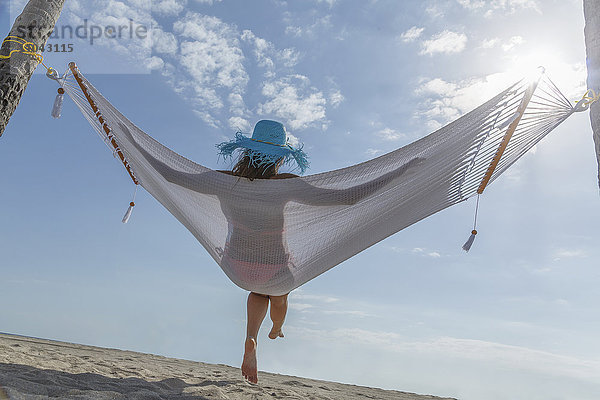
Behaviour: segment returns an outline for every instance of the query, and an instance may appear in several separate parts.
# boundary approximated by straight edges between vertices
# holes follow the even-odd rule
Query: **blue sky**
[[[311,174],[358,163],[416,140],[465,113],[540,64],[572,101],[585,92],[585,56],[581,1],[525,0],[371,1],[329,0],[284,1],[172,0],[159,2],[102,0],[94,2],[68,1],[58,26],[101,26],[134,24],[149,28],[146,38],[98,38],[92,46],[88,39],[55,38],[50,43],[75,45],[72,53],[45,52],[45,61],[62,72],[73,59],[95,86],[138,126],[179,153],[213,169],[231,167],[217,157],[214,144],[232,137],[237,128],[247,132],[259,118],[280,119],[311,156]],[[477,239],[469,255],[459,249],[470,233],[475,203],[471,200],[428,218],[370,248],[292,293],[284,340],[268,341],[266,325],[259,343],[259,369],[273,372],[465,399],[592,399],[600,390],[600,310],[597,227],[600,215],[595,160],[588,113],[574,114],[488,188],[481,200]],[[0,266],[2,277],[0,331],[239,366],[245,329],[245,293],[232,284],[193,237],[148,194],[140,190],[131,222],[124,226],[120,221],[135,187],[71,102],[66,100],[62,119],[52,120],[49,115],[57,87],[39,68],[0,142],[0,186],[3,190],[0,212]],[[2,3],[1,24],[6,33],[23,2]]]

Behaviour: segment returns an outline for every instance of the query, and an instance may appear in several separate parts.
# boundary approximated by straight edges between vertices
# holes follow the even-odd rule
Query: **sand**
[[[170,358],[161,356],[4,334],[0,334],[0,399],[19,399],[34,400],[50,398],[69,399],[92,399],[96,400],[113,399],[186,399],[190,400],[219,399],[345,399],[442,400],[440,397],[413,394],[268,373],[259,371],[260,384],[254,385],[244,381],[238,368]]]

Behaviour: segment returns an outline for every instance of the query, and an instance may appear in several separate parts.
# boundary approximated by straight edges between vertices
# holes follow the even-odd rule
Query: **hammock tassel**
[[[462,249],[468,253],[475,239],[477,232],[476,230],[472,230],[472,232],[469,238],[466,243],[462,246]]]
[[[131,202],[130,203],[128,208],[122,220],[122,223],[126,224],[129,220],[131,216],[133,209],[135,205],[135,199],[137,192],[138,185],[136,183],[134,194]]]
[[[59,88],[58,90],[58,94],[56,95],[51,114],[52,117],[56,119],[60,118],[62,111],[64,93],[64,89],[63,88]]]
[[[133,210],[133,208],[135,205],[134,201],[130,202],[129,206],[122,220],[122,224],[123,222],[124,224],[128,222]]]
[[[479,205],[479,201],[480,195],[478,194],[477,198],[475,214],[473,229],[469,238],[462,247],[462,249],[468,253],[472,246],[474,241],[477,234],[476,226],[477,224],[477,218]]]

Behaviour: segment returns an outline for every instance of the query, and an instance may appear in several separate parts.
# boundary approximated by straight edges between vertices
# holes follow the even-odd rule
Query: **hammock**
[[[329,172],[289,179],[251,181],[212,170],[189,160],[162,145],[133,124],[104,98],[72,63],[60,84],[78,106],[83,114],[124,165],[133,180],[144,188],[163,205],[193,234],[232,281],[243,289],[270,295],[283,295],[387,237],[439,211],[483,192],[486,186],[576,110],[544,73],[534,80],[518,82],[464,116],[431,134],[397,150],[360,164]]]

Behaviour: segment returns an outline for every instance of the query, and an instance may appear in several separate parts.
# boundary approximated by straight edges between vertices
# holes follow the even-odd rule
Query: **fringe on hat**
[[[251,164],[256,167],[275,164],[283,158],[283,165],[289,165],[295,162],[302,175],[309,166],[308,155],[301,149],[303,147],[295,148],[288,144],[282,146],[265,142],[254,140],[245,136],[241,132],[237,132],[235,139],[215,145],[219,150],[219,154],[226,158],[233,156],[234,151],[239,150],[245,150],[250,159]]]

